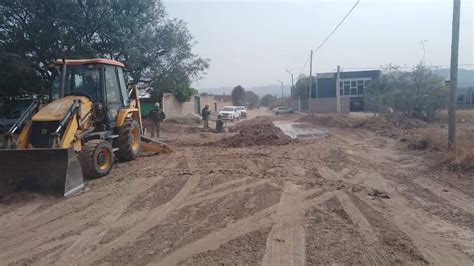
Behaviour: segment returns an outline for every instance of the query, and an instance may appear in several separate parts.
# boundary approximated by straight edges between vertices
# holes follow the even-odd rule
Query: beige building
[[[225,106],[232,105],[231,98],[227,97],[219,96],[192,96],[190,100],[185,102],[179,102],[177,98],[173,94],[169,93],[163,93],[162,108],[166,114],[167,118],[172,118],[183,117],[188,115],[193,114],[199,115],[203,107],[207,104],[209,104],[212,113],[215,114]]]

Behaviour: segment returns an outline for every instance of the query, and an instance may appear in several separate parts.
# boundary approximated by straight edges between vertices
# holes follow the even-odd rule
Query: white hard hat
[[[160,105],[157,101],[157,103],[155,103],[155,107],[160,107]]]

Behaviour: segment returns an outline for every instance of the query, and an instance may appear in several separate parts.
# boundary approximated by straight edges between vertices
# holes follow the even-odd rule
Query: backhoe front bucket
[[[142,151],[147,152],[153,152],[157,154],[168,153],[173,151],[168,147],[168,145],[160,141],[141,135],[141,145]]]
[[[77,192],[84,186],[82,170],[79,162],[73,149],[29,149],[25,150],[0,150],[0,193],[7,193],[24,190],[48,194],[55,194],[67,196],[73,195]]]

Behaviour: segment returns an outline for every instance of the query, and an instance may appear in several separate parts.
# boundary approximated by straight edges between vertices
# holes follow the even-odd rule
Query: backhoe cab
[[[83,187],[83,177],[96,178],[109,174],[115,160],[128,161],[136,159],[141,150],[156,152],[166,152],[170,149],[164,144],[142,136],[143,132],[138,94],[136,88],[128,90],[125,83],[123,73],[124,64],[116,61],[104,59],[88,59],[86,60],[68,60],[56,61],[55,66],[57,73],[53,81],[51,93],[52,101],[43,107],[37,100],[24,112],[7,134],[4,146],[0,153],[0,174],[0,193],[22,190],[30,190],[42,192],[57,192],[67,196],[75,193]],[[16,132],[21,128],[21,132]]]

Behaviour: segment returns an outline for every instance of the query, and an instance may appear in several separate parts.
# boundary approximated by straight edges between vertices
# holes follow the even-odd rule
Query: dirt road
[[[111,175],[101,179],[89,181],[84,192],[71,198],[61,199],[29,194],[3,195],[0,212],[0,264],[85,265],[170,265],[261,264],[265,265],[342,264],[411,264],[474,265],[474,193],[472,179],[431,168],[429,159],[419,152],[411,152],[400,148],[398,142],[363,129],[347,129],[307,123],[306,128],[324,129],[328,134],[312,139],[293,141],[285,145],[245,145],[241,147],[226,147],[221,139],[233,137],[236,133],[218,134],[189,130],[163,133],[174,145],[175,152],[168,155],[141,157],[138,161],[118,164]],[[296,115],[283,118],[288,121],[299,119]]]

